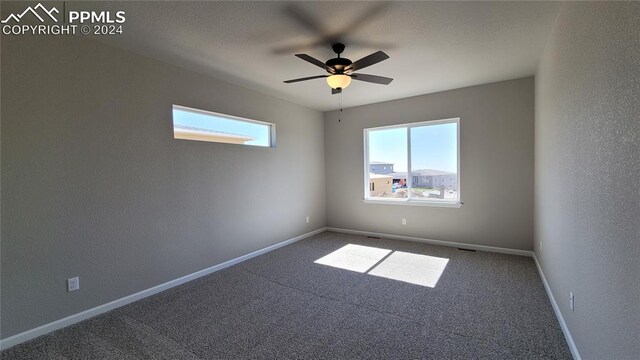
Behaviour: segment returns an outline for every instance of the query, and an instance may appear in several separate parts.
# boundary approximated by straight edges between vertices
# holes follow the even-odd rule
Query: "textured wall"
[[[562,8],[547,46],[536,77],[535,166],[535,250],[582,358],[587,359],[637,359],[640,353],[640,40],[640,2],[625,3],[566,3]],[[570,310],[568,300],[570,290],[575,294],[575,312]]]
[[[529,77],[520,79],[472,87],[347,109],[343,111],[342,122],[338,123],[338,112],[325,113],[325,146],[327,198],[327,226],[350,229],[526,250],[532,250],[533,234],[533,161],[534,79]],[[369,204],[363,203],[363,128],[449,118],[460,117],[461,135],[461,181],[463,207],[457,208],[427,207]],[[407,218],[407,225],[401,225],[401,218]]]
[[[1,131],[2,177],[1,330],[3,338],[133,293],[325,226],[323,123],[321,113],[96,42],[70,37],[43,36],[38,39],[2,36],[2,127]],[[171,109],[173,103],[276,123],[278,147],[267,148],[178,140],[173,139]],[[65,279],[80,275],[81,290],[67,294]],[[305,215],[310,215],[311,223],[305,224]]]

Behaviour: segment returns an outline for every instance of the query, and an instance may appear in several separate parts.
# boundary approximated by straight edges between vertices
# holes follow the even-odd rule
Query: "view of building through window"
[[[272,144],[273,124],[240,118],[174,105],[173,108],[173,116],[174,138],[178,139],[238,144],[269,147],[274,145]]]
[[[365,172],[367,186],[365,192],[365,199],[393,200],[401,199],[435,201],[459,201],[458,156],[459,146],[458,141],[459,119],[444,120],[369,129],[365,130],[365,151],[368,171]]]

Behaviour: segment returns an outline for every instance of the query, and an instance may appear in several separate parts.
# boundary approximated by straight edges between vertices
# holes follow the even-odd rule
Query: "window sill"
[[[416,206],[438,207],[459,208],[464,204],[458,201],[434,201],[422,200],[400,199],[390,199],[386,200],[372,199],[363,199],[364,203],[372,204],[391,205]]]

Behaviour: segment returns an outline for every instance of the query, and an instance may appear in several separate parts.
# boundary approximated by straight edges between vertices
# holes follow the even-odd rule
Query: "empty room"
[[[467,1],[1,1],[0,48],[0,359],[640,359],[640,2]]]

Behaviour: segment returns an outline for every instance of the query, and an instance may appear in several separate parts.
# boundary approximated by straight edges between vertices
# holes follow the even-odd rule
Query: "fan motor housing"
[[[326,63],[327,66],[332,68],[336,70],[336,72],[341,73],[343,72],[345,68],[352,64],[352,61],[346,58],[342,58],[336,57],[338,58],[333,58],[328,60]]]

